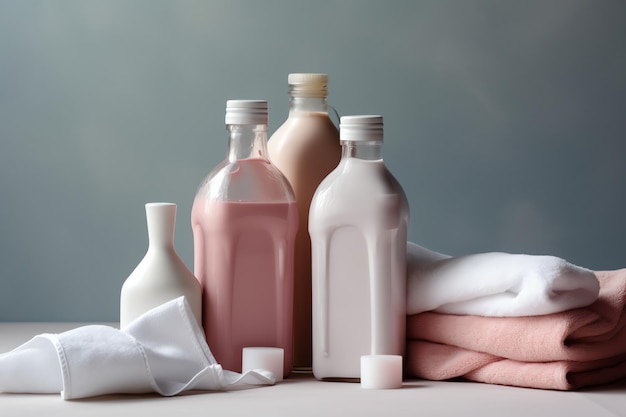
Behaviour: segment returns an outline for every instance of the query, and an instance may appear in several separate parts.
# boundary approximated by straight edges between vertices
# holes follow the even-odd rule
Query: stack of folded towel
[[[407,376],[436,380],[459,378],[480,382],[534,388],[569,390],[616,381],[626,376],[626,270],[595,272],[573,265],[556,257],[487,253],[454,258],[433,252],[409,243],[409,270],[407,304]]]

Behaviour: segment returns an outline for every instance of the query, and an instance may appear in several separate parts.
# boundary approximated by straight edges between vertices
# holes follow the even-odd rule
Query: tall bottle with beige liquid
[[[288,75],[289,93],[289,114],[287,120],[271,137],[268,143],[268,150],[271,161],[278,167],[289,181],[293,189],[299,213],[299,227],[296,240],[294,279],[294,369],[311,368],[311,249],[308,228],[309,208],[314,192],[323,179],[337,166],[341,157],[341,149],[338,130],[328,115],[327,96],[328,75],[324,74],[306,73],[293,73]]]
[[[403,355],[405,343],[406,301],[406,255],[409,212],[407,199],[401,186],[386,167],[382,157],[383,137],[383,125],[381,116],[343,116],[340,125],[340,133],[343,152],[340,164],[319,186],[311,203],[309,225],[312,246],[313,318],[313,373],[317,379],[360,379],[360,360],[362,355]]]

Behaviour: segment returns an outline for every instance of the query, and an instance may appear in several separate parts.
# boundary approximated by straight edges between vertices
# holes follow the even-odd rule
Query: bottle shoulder
[[[279,169],[266,158],[251,158],[246,160],[226,161],[216,167],[201,183],[196,193],[196,198],[219,200],[238,201],[273,202],[289,202],[294,201],[293,191],[288,181]]]
[[[311,148],[327,147],[333,149],[340,149],[339,138],[339,132],[337,128],[330,118],[327,113],[319,112],[304,112],[293,115],[290,115],[285,121],[271,136],[268,142],[268,148],[271,158],[275,158],[278,153],[288,153],[292,155],[298,152],[306,152]]]
[[[320,183],[320,188],[335,188],[347,191],[354,190],[360,194],[364,192],[367,194],[398,192],[404,193],[399,183],[386,166],[383,160],[362,160],[354,158],[347,159],[342,159],[337,167]]]
[[[387,168],[382,160],[375,161],[349,160],[344,159],[335,170],[324,179],[316,191],[311,206],[312,216],[333,216],[342,213],[350,213],[356,211],[368,211],[374,214],[382,210],[393,211],[402,216],[408,216],[408,201],[404,191],[400,184]]]
[[[272,136],[268,142],[268,153],[271,160],[286,176],[296,191],[304,186],[307,190],[312,184],[318,185],[338,164],[341,158],[341,146],[339,140],[339,132],[326,113],[321,116],[306,116],[290,117]]]
[[[141,261],[127,278],[123,285],[126,290],[136,287],[146,287],[158,290],[177,288],[191,288],[200,289],[198,283],[193,274],[184,263],[173,248],[163,248],[157,249],[149,248],[145,255]]]

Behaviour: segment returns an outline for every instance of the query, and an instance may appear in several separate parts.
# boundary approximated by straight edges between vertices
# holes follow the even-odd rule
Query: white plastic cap
[[[257,369],[262,369],[270,371],[274,375],[276,383],[277,382],[283,381],[284,361],[284,351],[282,348],[270,347],[244,347],[242,350],[242,373]]]
[[[227,125],[234,124],[268,124],[268,103],[264,100],[227,100],[225,122]]]
[[[290,93],[292,96],[317,98],[325,98],[327,94],[328,75],[321,73],[290,73],[288,76],[288,82],[290,89]]]
[[[340,119],[340,141],[383,141],[383,117],[379,115],[357,115],[355,116],[342,116]]]
[[[398,355],[366,355],[361,357],[361,373],[360,377],[361,383],[361,387],[365,389],[394,389],[402,387],[402,356]]]

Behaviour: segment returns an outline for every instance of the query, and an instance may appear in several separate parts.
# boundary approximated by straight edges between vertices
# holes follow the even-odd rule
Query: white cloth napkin
[[[41,334],[10,352],[0,355],[0,392],[25,393],[60,393],[65,400],[117,393],[141,393],[156,392],[165,396],[172,396],[186,390],[221,390],[230,386],[246,384],[271,385],[275,380],[271,372],[259,369],[240,374],[222,369],[213,356],[185,298],[180,297],[145,313],[122,330],[102,325],[88,325],[58,334]]]
[[[430,311],[461,315],[497,316],[503,317],[543,315],[560,312],[592,304],[598,298],[599,286],[597,278],[592,271],[569,263],[559,257],[501,253],[483,253],[457,257],[452,257],[429,250],[409,241],[407,248],[408,279],[407,286],[407,315]]]

